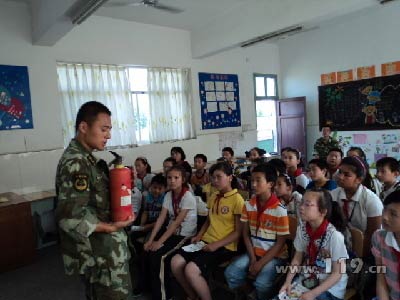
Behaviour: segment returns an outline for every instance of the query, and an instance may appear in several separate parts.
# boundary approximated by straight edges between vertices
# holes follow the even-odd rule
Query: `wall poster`
[[[241,127],[241,119],[239,93],[238,76],[233,74],[221,74],[199,73],[199,88],[201,107],[201,115],[202,129],[213,129],[229,127]]]
[[[33,128],[31,101],[29,83],[28,68],[25,66],[20,66],[0,65],[0,130],[29,129]]]

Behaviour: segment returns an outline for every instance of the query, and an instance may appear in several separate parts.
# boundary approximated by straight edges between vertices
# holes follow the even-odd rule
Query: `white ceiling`
[[[207,56],[239,46],[241,42],[285,28],[300,24],[306,29],[314,28],[330,20],[363,12],[367,9],[377,9],[381,7],[378,0],[159,0],[160,4],[171,6],[185,10],[181,13],[176,14],[141,5],[137,6],[108,7],[104,6],[99,8],[94,14],[100,16],[182,29],[190,31],[192,51],[192,56],[198,58]],[[53,45],[77,25],[71,23],[71,9],[75,7],[82,7],[87,0],[0,0],[0,2],[25,2],[30,5],[32,17],[32,39],[34,44],[48,46]],[[123,2],[140,2],[140,0],[108,0],[108,4]]]
[[[97,15],[137,22],[157,25],[182,29],[187,30],[191,30],[202,27],[206,24],[216,19],[222,19],[229,16],[229,11],[240,5],[251,5],[258,0],[159,0],[160,4],[172,6],[184,10],[184,12],[176,14],[160,10],[142,5],[138,6],[133,6],[111,7],[106,5],[116,3],[127,3],[140,2],[140,0],[109,0],[108,3],[99,9],[95,14]]]

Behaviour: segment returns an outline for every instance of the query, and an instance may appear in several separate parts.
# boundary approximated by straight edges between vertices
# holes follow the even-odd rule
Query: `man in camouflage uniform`
[[[330,136],[331,132],[331,127],[327,125],[322,128],[322,137],[318,139],[317,140],[314,145],[314,158],[318,158],[321,159],[326,160],[327,157],[330,149],[335,148],[340,148],[339,143],[335,139]]]
[[[124,230],[134,219],[129,219],[122,222],[111,222],[109,190],[109,182],[107,172],[102,161],[95,158],[92,154],[93,149],[103,150],[110,136],[111,124],[111,113],[106,106],[98,102],[92,101],[84,104],[79,110],[75,124],[76,135],[64,152],[57,167],[56,184],[56,189],[58,200],[56,211],[56,219],[59,227],[61,250],[66,274],[71,275],[79,274],[85,283],[87,299],[96,300],[120,300],[129,298],[131,289],[128,260],[130,255],[127,243],[127,236]]]

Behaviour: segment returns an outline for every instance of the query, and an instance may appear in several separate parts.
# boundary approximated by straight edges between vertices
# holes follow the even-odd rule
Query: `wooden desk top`
[[[36,192],[25,194],[18,194],[11,192],[4,193],[0,193],[0,207],[4,207],[9,205],[13,205],[26,202],[33,202],[55,197],[56,196],[55,191],[56,190],[47,190],[49,191],[44,191]],[[9,201],[4,201],[6,199]]]

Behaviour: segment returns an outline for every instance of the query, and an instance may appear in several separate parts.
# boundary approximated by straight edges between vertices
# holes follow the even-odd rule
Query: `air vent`
[[[285,37],[299,32],[303,30],[303,26],[298,25],[289,27],[276,31],[266,34],[253,38],[241,43],[240,46],[243,47],[247,47],[253,45],[253,44],[268,40],[275,39],[282,37]]]
[[[74,7],[73,7],[71,15],[71,19],[73,24],[80,24],[84,21],[92,14],[101,6],[106,2],[109,0],[83,0],[78,2],[77,3]]]
[[[378,0],[378,2],[382,5],[384,5],[388,3],[396,1],[397,0]]]

